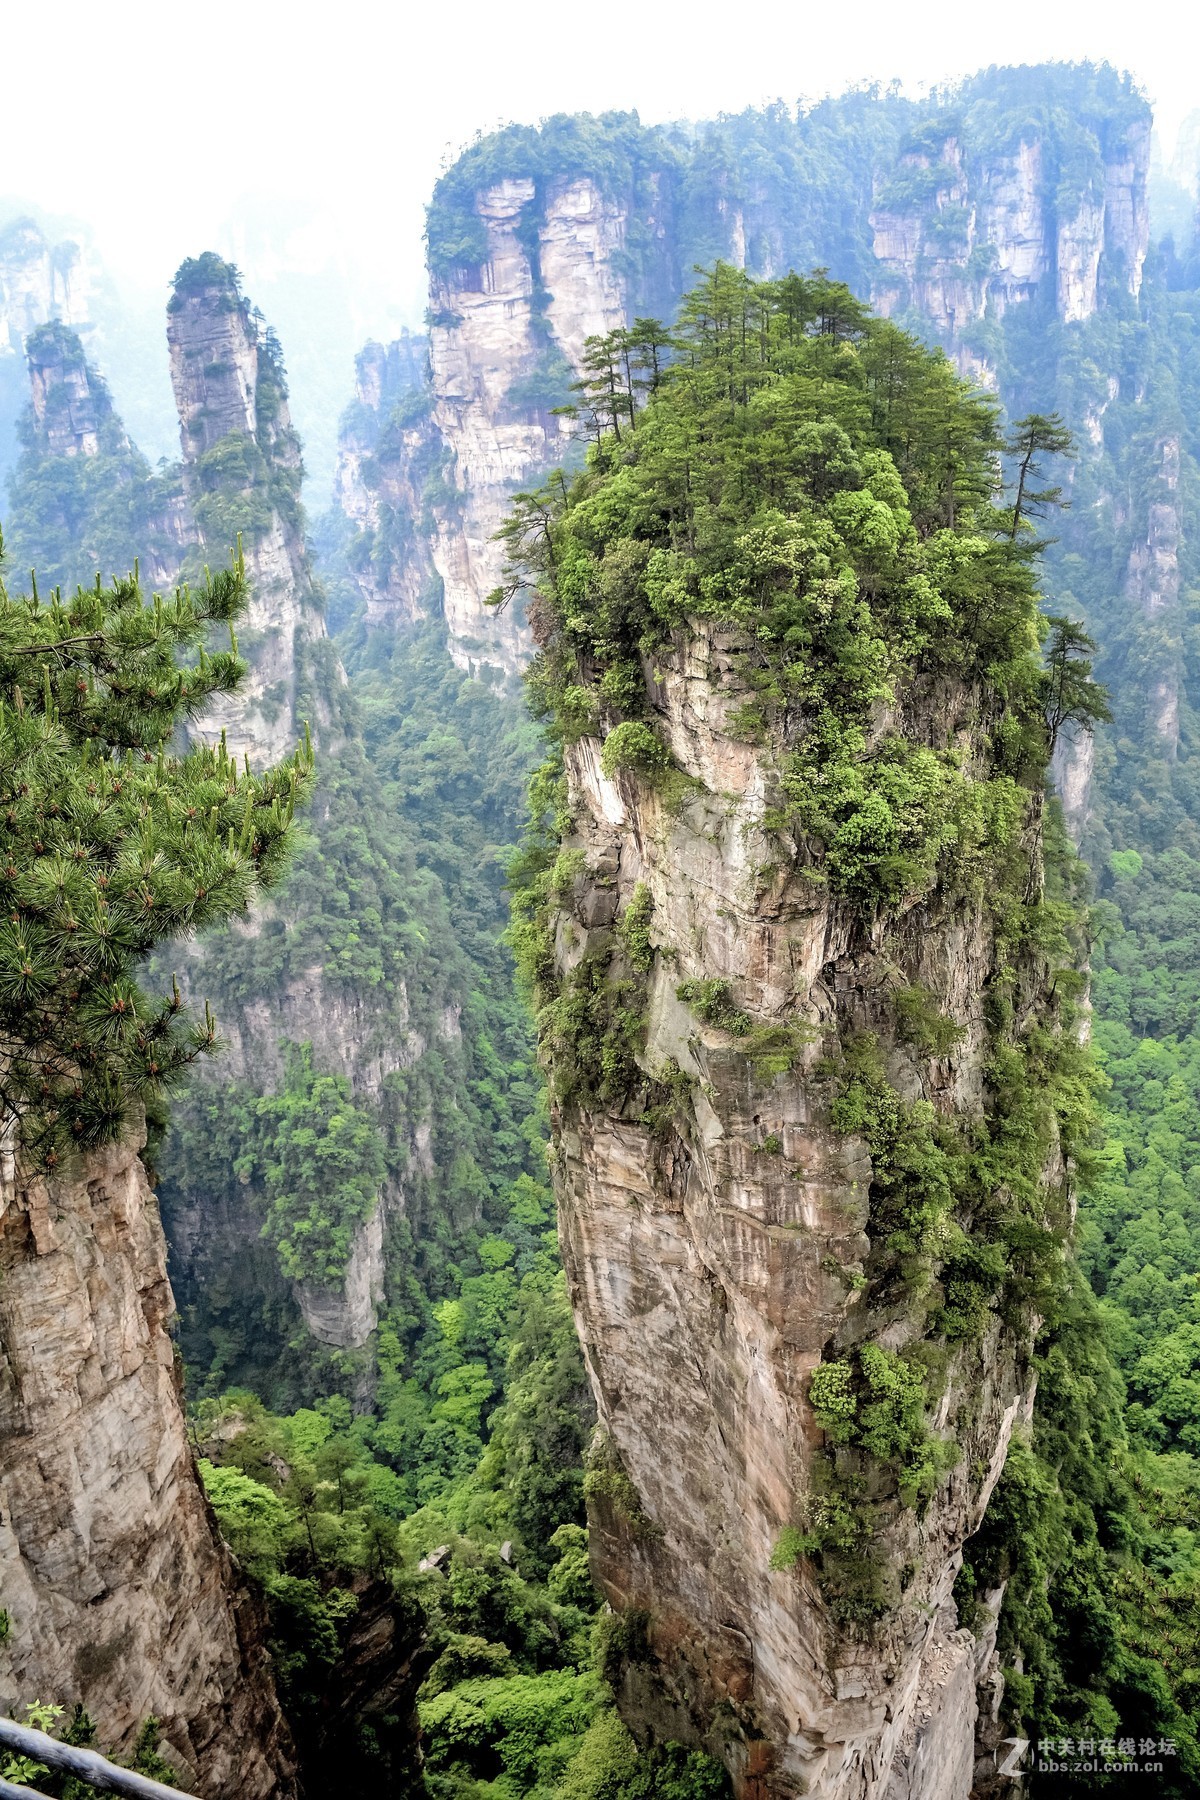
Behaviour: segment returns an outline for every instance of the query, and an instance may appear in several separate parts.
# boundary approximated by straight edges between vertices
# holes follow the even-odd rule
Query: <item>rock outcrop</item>
[[[1158,632],[1146,699],[1148,721],[1167,756],[1173,759],[1178,750],[1180,727],[1180,682],[1184,663],[1179,612],[1181,519],[1180,514],[1180,476],[1181,444],[1177,433],[1165,436],[1155,447],[1156,470],[1146,509],[1144,533],[1130,549],[1124,585],[1126,600],[1145,620],[1154,622]]]
[[[594,174],[565,121],[561,167],[555,167],[547,126],[539,152],[515,142],[507,174],[499,141],[468,201],[457,170],[450,198],[435,194],[430,223],[449,205],[454,255],[433,258],[430,279],[430,383],[427,416],[410,415],[372,471],[373,494],[354,479],[362,413],[347,415],[336,504],[356,530],[368,529],[352,571],[372,625],[404,625],[437,609],[435,569],[452,653],[462,667],[519,670],[531,650],[519,606],[493,621],[484,603],[500,579],[503,555],[494,537],[512,496],[572,453],[572,426],[557,412],[581,370],[585,341],[652,311],[669,318],[698,265],[721,257],[760,276],[827,263],[883,311],[938,338],[964,375],[1005,389],[996,331],[1013,308],[1033,308],[1046,322],[1080,326],[1102,311],[1109,295],[1138,297],[1148,245],[1149,111],[1136,96],[1115,91],[1067,123],[1053,70],[1018,97],[995,70],[937,109],[880,99],[868,157],[830,146],[830,131],[855,132],[820,109],[784,124],[775,116],[740,137],[718,127],[700,127],[687,139],[620,120],[586,121],[589,133],[611,141]],[[831,157],[843,164],[837,190],[825,193]],[[1069,156],[1073,181],[1059,180]]]
[[[597,947],[642,883],[652,902],[654,957],[639,1064],[650,1078],[678,1069],[689,1093],[671,1133],[640,1114],[566,1108],[556,1120],[555,1151],[563,1254],[605,1440],[591,1508],[594,1573],[617,1611],[645,1622],[648,1655],[627,1660],[621,1706],[662,1734],[698,1739],[728,1762],[743,1800],[804,1794],[826,1800],[966,1800],[973,1758],[975,1641],[957,1629],[951,1594],[964,1540],[979,1526],[1015,1424],[1029,1415],[1031,1380],[1014,1338],[995,1321],[978,1353],[952,1359],[935,1425],[959,1443],[962,1455],[922,1515],[893,1503],[877,1524],[876,1555],[894,1585],[881,1623],[859,1634],[828,1602],[809,1565],[773,1570],[772,1553],[788,1525],[821,1503],[821,1436],[804,1395],[825,1351],[860,1340],[872,1164],[864,1141],[831,1129],[826,1057],[836,1038],[874,1030],[888,1043],[888,1073],[897,1090],[949,1114],[980,1108],[986,1043],[980,1001],[998,954],[982,907],[961,915],[937,896],[892,924],[866,927],[785,862],[762,817],[776,800],[773,757],[739,740],[729,718],[743,703],[735,637],[700,627],[655,660],[657,722],[679,765],[697,786],[677,816],[641,781],[602,774],[597,740],[585,737],[566,754],[576,828],[566,843],[585,863],[557,932],[559,967],[568,972]],[[810,1042],[794,1075],[761,1076],[737,1036],[703,1023],[676,995],[680,978],[723,981],[754,1027],[801,1026]],[[963,1035],[948,1055],[924,1066],[888,1033],[888,994],[896,984],[919,987]],[[878,1341],[894,1350],[911,1341],[915,1327],[899,1313]]]
[[[47,1180],[21,1175],[8,1156],[0,1178],[0,1595],[10,1626],[0,1646],[0,1711],[39,1697],[86,1706],[106,1747],[127,1752],[148,1715],[162,1721],[164,1751],[188,1786],[207,1800],[288,1800],[296,1792],[290,1736],[277,1704],[260,1611],[232,1566],[200,1487],[186,1435],[174,1349],[167,1329],[173,1306],[156,1203],[133,1140],[91,1154],[76,1173]]]
[[[958,125],[937,134],[922,133],[919,147],[903,152],[895,169],[881,174],[872,222],[877,269],[872,296],[883,314],[911,313],[931,325],[965,373],[995,383],[996,371],[974,328],[1002,319],[1010,307],[1050,298],[1053,315],[1067,325],[1090,319],[1100,306],[1101,264],[1111,271],[1114,284],[1137,298],[1149,241],[1148,186],[1150,135],[1149,118],[1139,118],[1113,148],[1100,155],[1082,188],[1064,194],[1051,178],[1052,149],[1045,131],[1031,121],[1012,150],[980,158],[963,140]]]
[[[439,581],[432,554],[428,491],[439,471],[439,452],[428,421],[432,402],[428,360],[428,338],[405,335],[387,346],[371,342],[357,356],[355,398],[340,424],[333,504],[347,535],[341,549],[364,601],[367,626],[406,626],[427,618],[438,602]]]
[[[262,767],[288,754],[303,731],[299,691],[315,647],[328,641],[305,544],[300,509],[301,451],[288,411],[286,382],[278,343],[242,295],[233,268],[209,253],[182,265],[168,309],[168,340],[172,381],[180,419],[184,484],[196,528],[197,558],[218,566],[228,561],[240,536],[250,591],[250,605],[242,628],[251,669],[243,689],[214,706],[194,728],[207,738],[225,735],[231,753]],[[319,683],[309,683],[306,718],[314,730],[329,724],[329,706]],[[337,680],[336,658],[325,676]]]
[[[624,231],[624,213],[590,180],[563,181],[544,199],[529,178],[499,181],[477,194],[474,207],[486,234],[486,255],[476,266],[432,279],[430,345],[434,426],[448,454],[447,477],[453,492],[435,512],[434,559],[443,582],[443,605],[454,659],[466,668],[489,662],[515,674],[526,660],[525,636],[519,607],[493,622],[485,601],[502,577],[503,551],[493,540],[512,492],[535,479],[560,459],[571,434],[567,422],[550,411],[580,368],[585,338],[625,323],[625,291],[612,263]]]
[[[337,1349],[358,1349],[366,1344],[378,1322],[378,1311],[384,1297],[384,1207],[379,1200],[368,1218],[356,1229],[342,1282],[336,1287],[306,1281],[293,1284],[294,1295],[308,1331],[317,1342]]]
[[[51,320],[59,320],[77,330],[86,330],[93,318],[96,282],[95,273],[79,242],[68,240],[53,246],[33,220],[21,217],[7,226],[0,241],[0,357],[21,358],[28,335]]]
[[[123,444],[127,445],[104,381],[90,368],[77,332],[58,322],[53,322],[30,334],[26,348],[30,379],[33,428],[53,456],[86,457],[97,456],[106,426],[114,430]]]

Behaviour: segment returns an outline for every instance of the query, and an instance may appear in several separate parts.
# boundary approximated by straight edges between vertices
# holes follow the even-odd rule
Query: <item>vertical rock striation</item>
[[[0,1708],[8,1714],[35,1697],[85,1705],[105,1745],[126,1753],[148,1715],[162,1720],[165,1754],[203,1800],[287,1800],[296,1793],[289,1732],[278,1709],[259,1607],[240,1583],[203,1496],[188,1445],[168,1322],[173,1308],[157,1207],[134,1143],[127,1140],[89,1156],[77,1173],[48,1180],[22,1176],[8,1157],[0,1178],[0,1595],[11,1625],[0,1647]]]
[[[1125,598],[1143,619],[1156,627],[1147,704],[1148,721],[1165,755],[1173,759],[1178,751],[1180,730],[1180,682],[1183,669],[1183,651],[1179,613],[1180,581],[1179,555],[1182,526],[1180,511],[1180,478],[1181,442],[1177,432],[1165,436],[1154,448],[1156,467],[1146,503],[1144,536],[1139,537],[1130,550],[1124,585]]]
[[[251,596],[244,631],[251,672],[242,690],[200,721],[197,730],[212,738],[224,731],[232,755],[266,765],[287,754],[304,728],[299,691],[312,648],[328,641],[303,536],[300,502],[302,467],[299,439],[291,425],[281,353],[277,341],[242,296],[234,269],[209,252],[182,265],[168,309],[168,339],[172,382],[179,411],[185,486],[204,560],[226,562],[240,535]],[[306,715],[313,728],[330,723],[327,698],[310,684]]]
[[[335,476],[334,506],[347,534],[341,549],[364,601],[366,625],[412,625],[427,617],[436,605],[439,582],[429,540],[428,490],[439,474],[438,451],[428,422],[431,403],[427,338],[405,335],[387,346],[369,342],[356,359],[356,398],[341,420]]]
[[[875,303],[883,314],[911,313],[931,325],[965,374],[996,383],[997,371],[981,326],[999,322],[1013,306],[1042,303],[1065,325],[1091,319],[1101,303],[1101,267],[1110,271],[1115,286],[1137,298],[1148,245],[1149,120],[1138,118],[1111,149],[1094,149],[1080,185],[1066,189],[1052,180],[1060,148],[1047,131],[1030,120],[1011,150],[982,155],[963,142],[959,127],[921,133],[919,144],[901,154],[896,170],[881,173],[872,222],[877,273],[872,287]]]
[[[8,225],[0,239],[0,357],[21,357],[27,335],[53,319],[79,330],[88,328],[94,308],[95,273],[79,244],[69,240],[52,246],[32,219],[20,218]]]
[[[31,334],[26,347],[30,378],[33,432],[43,440],[50,455],[87,458],[98,455],[105,426],[114,426],[120,445],[128,449],[128,442],[115,416],[106,385],[89,367],[79,336],[68,327],[56,321]]]
[[[872,1251],[867,1229],[873,1167],[864,1143],[832,1129],[823,1063],[831,1033],[888,1032],[889,991],[919,985],[963,1033],[960,1044],[929,1068],[892,1040],[887,1066],[897,1088],[944,1111],[979,1108],[986,1050],[980,1006],[998,954],[987,917],[933,899],[893,926],[863,927],[783,861],[762,817],[779,798],[771,760],[738,740],[729,720],[753,696],[737,682],[740,642],[699,629],[656,658],[658,723],[681,769],[699,785],[678,819],[635,779],[602,775],[593,738],[568,751],[574,834],[585,865],[558,937],[564,967],[577,966],[643,883],[653,900],[655,958],[640,1065],[649,1073],[677,1066],[691,1087],[684,1124],[666,1140],[636,1117],[570,1110],[559,1118],[555,1145],[564,1262],[615,1476],[593,1483],[594,1572],[619,1613],[647,1616],[650,1662],[626,1665],[622,1710],[661,1733],[696,1737],[729,1762],[742,1797],[814,1795],[824,1800],[966,1800],[974,1754],[976,1641],[958,1629],[951,1594],[963,1543],[980,1524],[1015,1423],[1030,1416],[1030,1377],[1011,1337],[994,1325],[979,1355],[951,1364],[936,1424],[959,1442],[961,1459],[922,1517],[893,1505],[875,1548],[898,1585],[885,1623],[862,1639],[836,1620],[810,1570],[771,1570],[772,1553],[803,1495],[819,1483],[820,1435],[804,1395],[826,1345],[852,1344],[867,1325],[857,1295]],[[701,1024],[675,994],[681,978],[724,981],[756,1029],[804,1021],[814,1039],[795,1076],[763,1078],[734,1035]],[[895,1350],[912,1341],[913,1325],[898,1316],[880,1341]]]
[[[477,194],[474,207],[485,233],[486,253],[480,263],[432,278],[430,344],[434,426],[447,452],[448,495],[435,513],[434,560],[443,581],[443,604],[454,657],[465,668],[483,661],[516,673],[526,657],[521,616],[512,611],[490,626],[486,598],[502,577],[503,552],[493,539],[513,491],[534,480],[563,455],[571,430],[550,408],[567,398],[567,386],[580,369],[585,338],[625,323],[625,291],[612,260],[622,241],[625,214],[588,179],[558,183],[546,199],[530,178],[502,180]]]

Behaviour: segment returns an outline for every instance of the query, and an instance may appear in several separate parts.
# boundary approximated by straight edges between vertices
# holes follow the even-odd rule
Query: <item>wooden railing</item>
[[[45,1733],[0,1717],[0,1750],[7,1750],[41,1763],[52,1771],[68,1773],[88,1783],[99,1792],[112,1792],[139,1800],[191,1800],[195,1798],[131,1770],[117,1766],[94,1751],[60,1742]],[[0,1778],[0,1800],[47,1800],[38,1790]]]

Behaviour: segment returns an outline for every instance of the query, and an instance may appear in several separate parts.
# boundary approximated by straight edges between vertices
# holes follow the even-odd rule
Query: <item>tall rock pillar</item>
[[[240,535],[251,595],[242,635],[251,672],[242,690],[208,712],[197,727],[205,737],[225,733],[230,752],[262,766],[287,755],[307,721],[315,727],[329,715],[321,679],[301,693],[314,648],[328,642],[304,539],[300,497],[302,466],[299,440],[291,424],[282,359],[277,341],[241,294],[236,271],[210,252],[182,264],[167,311],[171,375],[180,419],[185,485],[197,526],[202,557],[212,565],[228,560]],[[329,653],[326,674],[337,680],[336,659]]]
[[[0,1645],[0,1711],[11,1714],[33,1699],[82,1704],[96,1723],[100,1743],[118,1754],[129,1752],[147,1716],[161,1721],[164,1753],[202,1800],[290,1800],[296,1791],[290,1737],[276,1698],[260,1610],[236,1574],[202,1492],[186,1436],[177,1365],[167,1327],[173,1308],[157,1206],[135,1143],[127,1139],[89,1155],[75,1172],[50,1179],[24,1175],[7,1153],[0,1171],[0,1597],[9,1625]]]

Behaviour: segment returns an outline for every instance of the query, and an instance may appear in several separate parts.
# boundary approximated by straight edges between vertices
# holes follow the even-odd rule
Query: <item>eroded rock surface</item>
[[[280,348],[239,291],[234,270],[210,254],[184,266],[169,306],[167,330],[172,382],[180,418],[184,484],[194,525],[191,541],[210,566],[226,566],[240,537],[249,588],[249,605],[241,627],[251,673],[237,694],[217,699],[194,729],[213,741],[224,731],[230,752],[260,768],[284,757],[293,749],[306,721],[317,733],[330,719],[323,686],[343,678],[331,651],[323,682],[310,679],[313,649],[324,650],[328,638],[313,583],[300,512],[301,450],[288,410]]]
[[[49,1181],[20,1175],[8,1157],[0,1179],[0,1596],[11,1626],[0,1648],[0,1709],[9,1714],[34,1697],[84,1705],[96,1723],[101,1744],[126,1753],[148,1715],[162,1721],[164,1753],[203,1800],[288,1800],[296,1793],[290,1737],[276,1700],[261,1612],[236,1573],[203,1495],[188,1444],[168,1323],[173,1309],[157,1207],[135,1144],[126,1141],[90,1155],[78,1173]]]
[[[830,1127],[829,1047],[865,1031],[878,1034],[894,1089],[952,1116],[979,1111],[987,1046],[982,997],[997,954],[985,908],[956,909],[936,894],[895,919],[866,922],[784,854],[763,820],[777,793],[773,750],[740,741],[729,716],[742,703],[738,637],[698,624],[654,660],[657,727],[694,788],[674,809],[632,774],[603,775],[597,739],[585,737],[566,752],[581,869],[558,921],[556,958],[564,975],[601,947],[642,883],[652,902],[642,1068],[648,1080],[673,1083],[675,1113],[668,1129],[640,1103],[615,1111],[568,1103],[556,1115],[555,1154],[564,1260],[599,1411],[601,1439],[591,1505],[594,1572],[615,1609],[646,1631],[645,1651],[627,1656],[620,1701],[626,1717],[657,1735],[701,1743],[728,1762],[741,1800],[966,1800],[974,1759],[976,1641],[958,1628],[951,1592],[965,1539],[979,1526],[1016,1422],[1029,1419],[1033,1383],[1016,1336],[994,1317],[981,1343],[952,1348],[932,1429],[958,1443],[958,1460],[920,1512],[867,1479],[879,1604],[875,1623],[857,1625],[831,1602],[810,1560],[772,1570],[772,1554],[787,1527],[821,1505],[823,1440],[806,1395],[818,1362],[866,1339],[897,1351],[921,1334],[920,1313],[868,1314],[864,1299],[871,1160],[865,1141]],[[722,981],[755,1028],[787,1026],[808,1045],[789,1074],[760,1074],[741,1038],[702,1021],[675,991],[690,979]],[[918,983],[962,1035],[948,1053],[923,1061],[896,1039],[889,994]],[[933,741],[969,741],[968,698],[946,694],[919,729]]]

